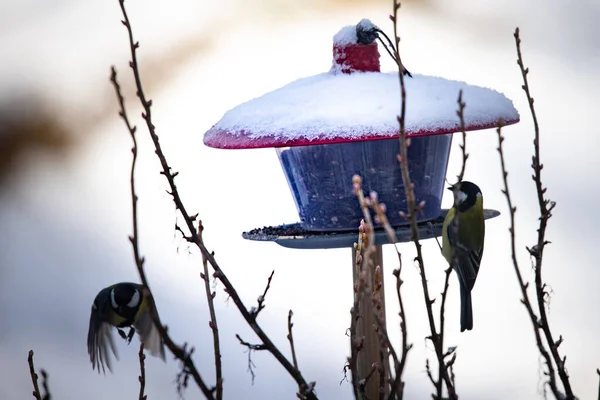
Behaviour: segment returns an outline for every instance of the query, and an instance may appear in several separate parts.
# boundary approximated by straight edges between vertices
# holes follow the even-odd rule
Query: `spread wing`
[[[140,337],[145,349],[147,349],[154,357],[159,357],[165,362],[165,351],[163,342],[159,332],[154,323],[148,307],[143,307],[139,316],[135,322],[134,326]]]
[[[118,356],[112,335],[112,327],[108,322],[109,305],[107,301],[102,301],[103,290],[97,296],[92,306],[87,340],[88,352],[93,369],[97,369],[100,374],[100,367],[105,374],[105,365],[111,373],[111,356],[109,352],[109,348],[118,360]]]

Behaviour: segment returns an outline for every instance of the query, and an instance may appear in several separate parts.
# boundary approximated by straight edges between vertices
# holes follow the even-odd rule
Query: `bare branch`
[[[394,27],[395,45],[394,51],[398,69],[398,74],[400,83],[401,101],[401,108],[398,120],[399,124],[400,154],[398,158],[400,163],[403,183],[406,194],[408,209],[408,216],[410,223],[413,243],[415,244],[417,254],[416,261],[420,272],[423,291],[431,335],[430,338],[434,346],[435,351],[439,366],[440,379],[435,382],[436,390],[435,398],[439,400],[443,397],[443,383],[445,383],[450,399],[454,400],[458,398],[456,394],[445,364],[443,356],[443,338],[439,335],[437,331],[432,308],[433,301],[430,296],[428,286],[421,245],[419,239],[416,217],[417,206],[414,191],[414,185],[411,180],[409,171],[408,160],[408,148],[410,145],[410,139],[406,137],[405,123],[406,107],[406,94],[403,69],[404,70],[399,52],[399,47],[400,39],[398,35],[398,11],[400,7],[398,0],[393,0],[393,14],[391,18]]]
[[[144,347],[143,343],[141,343],[138,355],[139,356],[140,372],[139,379],[140,385],[139,396],[139,400],[146,400],[147,396],[144,394],[145,390],[145,359],[146,357],[144,353]]]
[[[457,183],[462,182],[466,168],[466,162],[469,156],[466,152],[466,132],[464,116],[464,110],[466,106],[462,99],[462,93],[463,95],[462,88],[459,92],[457,101],[458,105],[457,116],[459,117],[460,129],[462,136],[462,142],[459,146],[461,150],[462,156],[462,166],[459,174],[457,177]]]
[[[522,297],[521,301],[524,305],[529,316],[533,328],[538,349],[543,358],[548,370],[545,374],[548,378],[548,383],[553,394],[558,399],[562,398],[558,390],[556,383],[556,376],[550,355],[547,350],[542,340],[539,330],[539,323],[532,306],[528,295],[527,290],[529,284],[524,281],[518,263],[516,254],[515,223],[516,206],[513,206],[507,179],[508,174],[505,163],[503,148],[504,137],[501,132],[503,121],[499,120],[497,131],[499,145],[497,149],[499,153],[504,187],[502,191],[506,198],[509,210],[510,224],[510,229],[509,227],[511,246],[511,253],[513,265],[521,291]]]
[[[32,395],[33,393],[33,397],[37,400],[42,400],[42,396],[39,388],[38,381],[38,376],[35,370],[34,362],[33,358],[34,354],[33,350],[30,350],[28,356],[28,361],[31,378],[34,389]]]
[[[135,168],[137,159],[138,149],[136,135],[136,127],[131,124],[127,114],[121,89],[117,79],[117,74],[116,69],[112,66],[110,79],[115,89],[120,109],[119,114],[125,123],[129,132],[133,142],[132,153],[132,160],[130,176],[130,185],[132,204],[132,212],[133,232],[129,239],[132,245],[134,256],[136,266],[142,282],[146,289],[144,295],[148,298],[153,319],[164,343],[174,356],[182,362],[185,370],[190,373],[205,396],[209,399],[214,399],[212,392],[204,382],[190,357],[190,353],[186,352],[183,348],[176,345],[169,336],[166,328],[161,323],[151,291],[144,270],[144,258],[140,255],[138,239],[138,221],[137,204],[138,198],[135,188]],[[123,23],[128,26],[128,19]]]
[[[40,370],[42,377],[42,385],[43,391],[42,400],[51,400],[51,395],[49,389],[49,383],[48,385],[49,376],[47,372],[43,369]]]
[[[220,344],[218,324],[214,304],[215,292],[211,291],[208,268],[208,262],[204,254],[202,257],[203,269],[203,273],[201,273],[201,277],[204,281],[204,287],[208,305],[210,317],[209,326],[212,332],[213,338],[214,360],[215,364],[216,386],[216,399],[221,400],[223,396],[222,360],[220,350]],[[202,239],[204,228],[202,221],[198,221],[198,236]]]
[[[214,270],[214,277],[221,281],[226,291],[246,321],[271,353],[301,387],[306,388],[305,397],[310,400],[318,399],[312,391],[314,383],[308,383],[300,373],[281,352],[256,322],[254,317],[245,306],[239,295],[215,259],[212,253],[207,250],[194,225],[196,215],[190,215],[183,203],[175,183],[175,175],[170,167],[163,152],[155,127],[152,121],[151,100],[147,99],[143,89],[137,58],[138,42],[134,41],[132,28],[127,15],[123,0],[119,0],[124,19],[123,23],[128,33],[131,56],[130,64],[134,77],[137,91],[137,95],[144,110],[142,116],[145,121],[155,149],[155,153],[161,165],[162,171],[169,185],[169,192],[177,210],[181,213],[189,233],[190,241],[195,244]]]
[[[555,202],[545,198],[546,189],[543,185],[541,175],[543,167],[540,156],[540,132],[534,105],[534,100],[531,94],[527,78],[529,71],[524,65],[520,46],[521,42],[519,34],[519,28],[516,29],[514,34],[518,58],[517,60],[523,79],[523,89],[526,95],[534,125],[535,136],[534,139],[534,154],[532,158],[532,168],[534,172],[533,179],[535,183],[540,213],[537,244],[534,247],[536,251],[529,251],[535,259],[535,285],[537,297],[538,311],[540,315],[540,325],[546,339],[551,354],[556,365],[556,368],[566,393],[566,399],[573,399],[575,398],[564,363],[565,357],[561,357],[551,331],[546,311],[544,283],[542,279],[542,271],[543,253],[545,245],[549,243],[545,238],[548,221],[552,216],[551,212],[555,206]]]
[[[296,353],[293,336],[293,330],[292,332],[293,325],[292,318],[293,314],[292,310],[289,310],[288,317],[288,324],[287,322],[288,329],[288,333],[287,337],[290,343],[290,347],[292,355],[293,364],[295,368],[299,370],[297,358]],[[299,387],[300,392],[303,389]]]

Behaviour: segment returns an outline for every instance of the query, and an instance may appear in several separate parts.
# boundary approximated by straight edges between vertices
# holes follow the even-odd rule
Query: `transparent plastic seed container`
[[[399,214],[408,210],[405,192],[397,156],[400,151],[399,138],[382,140],[277,148],[276,151],[294,199],[303,229],[315,231],[343,231],[356,230],[363,216],[358,200],[353,191],[352,177],[356,174],[362,176],[362,188],[367,197],[371,191],[376,191],[380,202],[385,203],[387,210],[386,215],[392,226],[408,225],[409,221]],[[411,179],[414,184],[417,204],[425,200],[424,208],[417,215],[417,222],[432,221],[440,216],[445,176],[449,157],[452,133],[411,138],[411,144],[408,150],[408,162]]]

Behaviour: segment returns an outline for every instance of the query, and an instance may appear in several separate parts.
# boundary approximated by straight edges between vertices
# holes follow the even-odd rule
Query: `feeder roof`
[[[349,74],[336,73],[332,68],[330,72],[300,79],[267,94],[239,105],[227,112],[204,136],[204,143],[210,147],[232,149],[298,146],[395,138],[399,130],[397,117],[400,112],[400,96],[398,73],[356,72]],[[519,122],[519,115],[511,100],[494,90],[436,77],[415,74],[413,78],[404,79],[407,94],[405,128],[409,137],[451,133],[460,131],[457,101],[459,90],[463,90],[463,100],[466,104],[464,115],[466,131],[494,128],[500,117],[508,124]]]

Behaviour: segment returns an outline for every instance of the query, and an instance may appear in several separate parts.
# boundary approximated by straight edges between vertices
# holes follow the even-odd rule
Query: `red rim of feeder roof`
[[[241,149],[316,145],[390,139],[398,137],[399,129],[397,118],[400,108],[400,96],[397,72],[381,73],[379,60],[380,56],[376,42],[364,45],[357,43],[356,26],[346,26],[334,36],[332,68],[329,72],[297,80],[283,87],[237,106],[227,112],[204,136],[204,142],[207,146],[224,149]],[[407,93],[407,105],[405,129],[407,136],[414,137],[454,133],[460,131],[459,119],[456,113],[458,91],[463,90],[465,130],[470,131],[495,128],[500,117],[506,126],[519,122],[519,115],[511,100],[494,90],[442,78],[414,74],[404,79]]]

